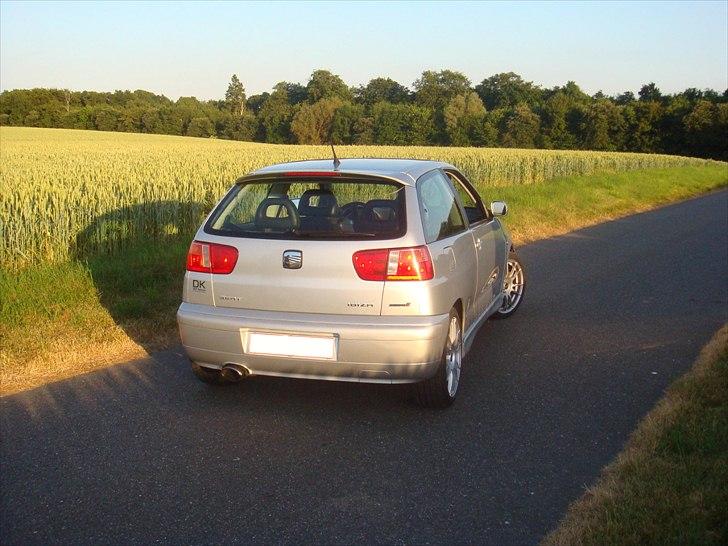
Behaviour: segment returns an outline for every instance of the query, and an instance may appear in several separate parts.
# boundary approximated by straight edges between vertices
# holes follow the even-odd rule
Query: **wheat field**
[[[269,164],[294,160],[331,157],[330,147],[321,146],[278,145],[170,136],[55,129],[0,127],[0,258],[5,266],[20,267],[35,262],[61,261],[91,252],[111,252],[129,240],[158,237],[175,233],[188,234],[196,228],[202,217],[238,177]],[[481,191],[489,187],[540,184],[552,179],[600,172],[708,164],[705,160],[675,156],[604,152],[433,147],[341,146],[336,148],[339,157],[403,157],[446,161],[459,167]]]

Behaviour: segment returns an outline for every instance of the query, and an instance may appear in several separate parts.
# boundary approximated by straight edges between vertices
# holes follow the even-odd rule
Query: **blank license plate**
[[[334,360],[336,356],[336,345],[334,336],[306,336],[282,334],[275,334],[251,332],[248,337],[248,353],[253,354]]]

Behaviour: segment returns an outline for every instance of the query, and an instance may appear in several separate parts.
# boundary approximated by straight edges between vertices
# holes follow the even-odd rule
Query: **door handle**
[[[476,238],[475,245],[476,249],[479,250],[481,249],[482,243],[480,238]]]

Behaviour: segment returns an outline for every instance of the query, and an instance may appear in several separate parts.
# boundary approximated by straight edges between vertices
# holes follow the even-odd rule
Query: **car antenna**
[[[333,155],[333,160],[334,170],[338,170],[338,169],[340,165],[340,161],[337,156],[334,147],[333,142],[330,143]]]

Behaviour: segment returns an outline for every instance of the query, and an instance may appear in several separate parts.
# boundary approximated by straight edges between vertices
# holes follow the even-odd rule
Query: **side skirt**
[[[504,295],[502,293],[493,300],[489,306],[479,318],[470,325],[464,337],[463,348],[463,357],[468,353],[477,334],[480,328],[490,316],[498,310],[502,305]]]

